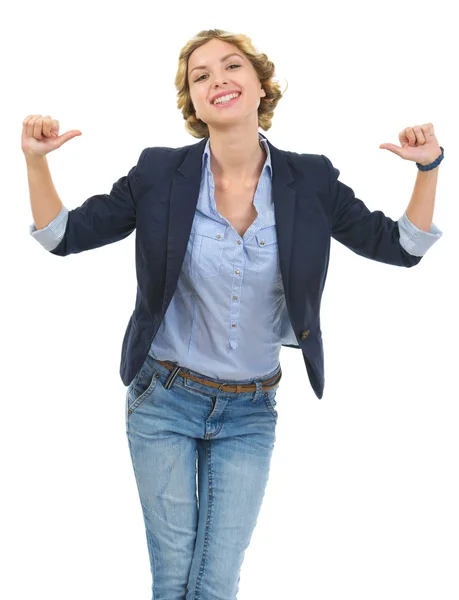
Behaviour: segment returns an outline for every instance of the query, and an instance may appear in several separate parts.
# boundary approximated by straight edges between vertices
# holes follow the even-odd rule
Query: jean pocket
[[[160,373],[155,370],[150,368],[147,364],[144,364],[134,379],[129,385],[127,393],[127,416],[129,417],[134,411],[155,388],[159,377],[160,377]]]
[[[266,392],[264,394],[265,403],[269,411],[272,415],[276,423],[277,423],[278,417],[278,413],[276,409],[277,402],[275,399],[277,388],[274,389]]]
[[[276,227],[277,226],[273,225],[262,229],[256,234],[256,238],[258,247],[258,252],[257,271],[259,279],[267,281],[275,281],[281,277]]]
[[[194,237],[191,261],[192,265],[191,274],[204,278],[218,276],[223,258],[223,248],[226,231],[229,225],[224,225],[211,220],[204,221],[196,218],[192,232]]]

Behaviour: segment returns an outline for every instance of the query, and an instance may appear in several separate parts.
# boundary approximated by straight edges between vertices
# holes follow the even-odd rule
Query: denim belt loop
[[[164,384],[164,389],[169,389],[173,384],[181,369],[181,367],[180,366],[176,366],[170,373],[167,378]]]
[[[262,381],[258,380],[257,380],[254,382],[256,386],[256,391],[251,402],[254,403],[256,403],[261,395],[262,393]]]

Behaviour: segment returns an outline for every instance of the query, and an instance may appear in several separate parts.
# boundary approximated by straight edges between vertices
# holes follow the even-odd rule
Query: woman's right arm
[[[78,135],[82,135],[80,130],[72,130],[59,137],[59,121],[52,119],[50,115],[29,115],[24,120],[21,141],[21,148],[24,154],[26,162],[31,208],[34,222],[29,228],[30,234],[49,251],[56,247],[64,235],[68,217],[68,211],[59,198],[53,183],[46,156],[50,152],[60,147],[67,141]]]
[[[63,205],[57,193],[52,180],[46,156],[26,156],[26,161],[29,190],[31,207],[34,223],[37,230],[42,229],[55,219],[62,209]]]
[[[136,198],[139,192],[141,171],[149,148],[143,150],[136,165],[125,175],[113,184],[110,193],[94,194],[77,207],[69,211],[62,203],[54,187],[45,157],[48,152],[58,148],[67,141],[82,133],[78,130],[71,130],[59,137],[59,122],[48,116],[30,115],[23,121],[22,148],[25,155],[28,172],[31,205],[35,224],[30,227],[30,233],[48,250],[55,255],[64,256],[100,247],[124,239],[136,229]]]
[[[55,189],[47,163],[46,154],[61,147],[64,143],[81,134],[80,130],[70,130],[59,137],[59,121],[51,118],[51,116],[29,115],[24,120],[21,141],[21,148],[24,154],[26,161],[31,206],[34,222],[38,230],[47,226],[62,210],[62,203]]]

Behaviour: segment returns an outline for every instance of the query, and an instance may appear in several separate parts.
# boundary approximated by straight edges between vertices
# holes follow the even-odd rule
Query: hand
[[[77,136],[82,135],[81,130],[71,130],[59,136],[59,121],[54,119],[49,115],[44,117],[41,115],[29,115],[23,121],[23,125],[21,141],[21,148],[25,155],[33,157],[37,156],[42,157],[52,151],[61,147],[64,143]]]
[[[399,140],[402,147],[389,143],[381,144],[379,148],[389,150],[406,160],[414,161],[422,165],[428,165],[435,161],[442,153],[440,146],[434,133],[434,127],[432,123],[428,123],[421,126],[408,127],[399,133]]]

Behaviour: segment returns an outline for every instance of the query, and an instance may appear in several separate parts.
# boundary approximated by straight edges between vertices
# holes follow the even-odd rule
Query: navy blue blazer
[[[135,309],[129,320],[122,344],[120,375],[126,387],[132,381],[144,362],[176,288],[188,242],[199,193],[202,156],[208,137],[196,143],[178,148],[152,147],[143,150],[136,165],[115,183],[110,193],[91,196],[80,206],[70,211],[64,238],[50,253],[63,256],[99,247],[124,239],[136,229],[136,256],[137,290]],[[298,343],[290,347],[301,349],[310,383],[317,397],[322,399],[324,387],[324,358],[320,316],[320,305],[328,268],[331,237],[361,256],[395,266],[411,267],[419,263],[423,257],[409,254],[399,243],[400,235],[398,223],[378,210],[371,212],[361,200],[356,198],[352,189],[338,180],[340,172],[325,155],[297,153],[278,149],[263,135],[269,145],[273,171],[272,188],[280,265],[289,315]]]

